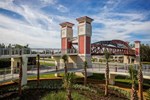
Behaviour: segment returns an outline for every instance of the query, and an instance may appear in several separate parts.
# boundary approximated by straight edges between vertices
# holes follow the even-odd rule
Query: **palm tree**
[[[18,88],[19,96],[23,95],[22,94],[22,73],[23,75],[22,70],[22,66],[23,62],[22,55],[22,51],[20,49],[20,57],[21,55],[20,59],[19,72],[19,90]]]
[[[129,68],[129,72],[130,78],[132,81],[131,95],[131,100],[138,100],[138,98],[136,88],[137,74],[138,73],[136,69],[134,68],[132,67],[134,66],[130,66]]]
[[[62,56],[63,62],[64,60],[65,68],[64,66],[65,72],[66,75],[67,73],[67,68],[68,56],[66,54]]]
[[[75,77],[74,73],[66,73],[63,78],[63,84],[64,82],[63,86],[66,90],[67,94],[67,100],[73,100],[71,95],[73,84],[74,79]]]
[[[108,91],[109,77],[109,67],[108,60],[110,57],[110,53],[105,49],[104,53],[105,55],[106,62],[106,66],[105,79],[106,77],[105,82],[105,96],[108,96]]]
[[[40,57],[38,53],[37,57],[38,61],[37,62],[37,87],[39,87],[39,84],[40,72],[39,73],[40,61],[39,63]]]
[[[21,56],[20,58],[20,62],[19,69],[19,90],[18,88],[19,96],[23,95],[22,94],[22,84],[21,86],[22,82],[22,73],[23,75],[22,70],[22,65],[23,61]]]
[[[142,69],[142,65],[140,63],[138,74],[138,81],[139,91],[138,89],[139,95],[139,100],[143,100],[143,85],[142,87],[143,80],[143,76]]]
[[[84,64],[84,85],[88,84],[87,83],[87,61],[85,61]]]

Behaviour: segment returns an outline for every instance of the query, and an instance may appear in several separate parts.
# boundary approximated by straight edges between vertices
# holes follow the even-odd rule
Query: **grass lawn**
[[[9,70],[11,69],[8,67],[4,68],[0,68],[0,71],[4,71],[6,70],[4,69]]]
[[[40,59],[40,60],[51,61],[56,61],[54,59],[50,58],[43,58],[45,59],[41,58]]]
[[[55,66],[55,63],[50,63],[44,62],[40,62],[40,65],[49,66]]]
[[[41,79],[45,79],[43,78],[47,79],[52,78],[56,78],[55,74],[49,73],[45,74],[41,74],[40,77]],[[37,79],[37,76],[35,75],[33,76],[28,76],[28,79],[31,79],[29,80],[33,79]],[[64,76],[64,73],[59,73],[59,76],[62,77]],[[75,75],[75,78],[81,78],[81,76],[79,76]]]
[[[117,75],[115,79],[115,83],[118,84],[116,83],[124,85],[126,87],[131,87],[132,82],[129,78],[125,76],[121,76]],[[147,88],[150,88],[150,81],[148,79],[144,79],[143,82],[143,89],[147,90]],[[137,86],[138,84],[138,79],[136,82]]]
[[[55,75],[56,74],[52,74],[51,73],[47,74],[42,74],[41,73],[40,78],[56,78]],[[37,76],[29,76],[28,79],[37,79]],[[61,76],[62,76],[65,74],[63,73],[58,74]]]
[[[146,64],[150,65],[150,62],[142,62],[142,64]]]
[[[54,74],[44,74],[40,75],[40,78],[54,78],[55,77]],[[37,79],[37,76],[29,76],[28,79]]]
[[[11,72],[11,69],[9,68],[0,68],[0,75],[6,73],[7,74]]]
[[[51,93],[46,95],[46,96],[41,99],[44,100],[66,100],[66,92],[62,91],[61,91],[57,93],[53,92],[51,92]],[[76,92],[73,92],[72,95],[73,100],[91,100],[86,97]]]

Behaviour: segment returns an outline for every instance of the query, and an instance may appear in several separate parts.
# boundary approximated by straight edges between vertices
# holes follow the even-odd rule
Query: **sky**
[[[29,47],[38,48],[60,48],[61,41],[60,34],[60,23],[68,21],[75,24],[73,28],[74,36],[77,36],[77,27],[78,23],[75,19],[83,16],[88,16],[95,20],[92,23],[92,42],[100,41],[105,40],[120,39],[126,41],[132,42],[136,40],[139,40],[143,42],[150,42],[150,0],[0,0],[0,43],[10,44],[19,44],[24,45],[29,44]]]

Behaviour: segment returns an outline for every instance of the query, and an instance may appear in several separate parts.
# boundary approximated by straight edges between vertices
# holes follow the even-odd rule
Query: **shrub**
[[[150,100],[150,89],[148,89],[147,92],[146,100]]]
[[[56,92],[51,92],[51,93],[42,98],[42,100],[66,100],[66,96],[65,98],[66,94],[66,92],[62,91],[61,92],[55,93]],[[76,92],[73,92],[72,95],[73,100],[89,100],[89,99],[81,95]]]
[[[122,94],[127,98],[130,99],[130,92],[117,87],[110,86],[109,88]]]
[[[95,93],[97,93],[97,91],[87,86],[76,84],[74,85],[73,86],[74,89],[83,90],[89,91]]]

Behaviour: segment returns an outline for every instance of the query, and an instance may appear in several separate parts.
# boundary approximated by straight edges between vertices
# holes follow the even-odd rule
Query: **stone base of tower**
[[[79,54],[77,58],[77,64],[78,68],[84,68],[84,62],[87,61],[87,63],[88,67],[92,67],[91,56],[90,54]]]

